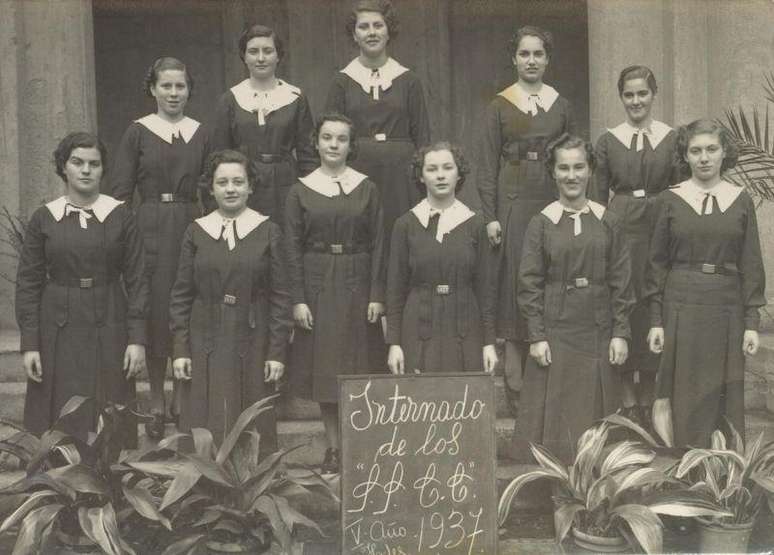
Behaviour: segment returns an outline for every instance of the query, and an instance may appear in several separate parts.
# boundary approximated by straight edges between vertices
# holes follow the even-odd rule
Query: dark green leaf
[[[55,481],[67,486],[80,493],[91,493],[106,496],[110,494],[107,485],[97,473],[93,469],[81,464],[75,464],[62,467],[53,468],[45,473]]]
[[[181,467],[165,494],[160,507],[161,511],[173,504],[187,493],[198,481],[201,476],[201,472],[191,463],[189,462]]]
[[[236,486],[222,468],[217,463],[192,454],[185,454],[185,458],[189,460],[204,477],[220,485],[230,488],[232,488]]]
[[[21,505],[4,521],[0,527],[0,534],[7,531],[19,522],[33,509],[37,507],[48,500],[49,502],[53,500],[46,498],[57,497],[57,492],[50,490],[39,490],[28,495]]]
[[[327,537],[316,523],[290,506],[288,502],[285,498],[273,495],[270,496],[274,501],[283,520],[287,525],[292,534],[294,532],[294,528],[297,524],[311,528],[317,531],[322,537]]]
[[[637,540],[646,553],[651,554],[663,552],[663,546],[662,525],[660,520],[656,514],[646,507],[639,505],[622,505],[612,510],[611,512],[626,521]]]
[[[226,437],[217,454],[216,461],[219,464],[223,464],[230,454],[237,440],[247,426],[258,416],[262,413],[268,410],[273,410],[273,405],[270,404],[273,400],[279,397],[279,394],[275,394],[258,401],[243,411],[238,418],[237,421]]]
[[[247,533],[247,531],[243,525],[239,522],[235,520],[229,519],[221,519],[213,528],[213,530],[223,530],[239,536],[243,535]]]
[[[64,507],[62,504],[51,504],[30,511],[22,522],[17,538],[12,555],[37,555],[40,551],[40,541],[45,535],[45,531]]]
[[[273,499],[264,495],[256,499],[251,509],[256,511],[268,517],[274,536],[279,542],[284,551],[282,552],[290,553],[292,540],[290,531],[282,518],[276,505]]]
[[[177,541],[167,547],[161,555],[181,555],[189,553],[203,541],[206,536],[205,534],[195,534]]]
[[[124,486],[122,489],[126,499],[134,508],[139,514],[148,519],[159,522],[168,530],[172,529],[169,519],[164,516],[155,505],[153,498],[147,490],[139,487],[130,487]]]
[[[59,420],[66,416],[74,412],[80,408],[84,403],[90,399],[89,397],[81,396],[73,396],[67,401],[60,411],[58,418]]]
[[[203,459],[211,460],[213,456],[213,438],[211,433],[208,429],[202,428],[193,428],[191,431],[193,438],[195,448],[197,455]]]
[[[99,545],[105,554],[110,555],[122,555],[121,548],[121,540],[117,524],[114,510],[111,503],[108,503],[102,507],[80,507],[78,511],[79,522],[82,530],[90,539]]]
[[[189,464],[186,461],[174,460],[168,461],[159,461],[137,462],[128,462],[127,465],[135,469],[148,474],[156,475],[174,478],[180,473],[185,466]]]

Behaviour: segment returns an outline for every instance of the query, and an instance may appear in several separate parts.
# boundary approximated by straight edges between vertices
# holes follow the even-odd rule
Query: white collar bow
[[[259,119],[259,123],[264,120],[265,116],[286,106],[297,100],[301,94],[301,89],[277,78],[277,85],[272,89],[265,91],[257,91],[250,86],[250,79],[245,79],[230,89],[237,103],[243,110],[257,114]]]
[[[631,145],[632,137],[637,134],[636,151],[639,152],[644,148],[644,136],[647,135],[651,148],[655,150],[672,129],[669,125],[653,119],[650,126],[646,128],[637,128],[633,126],[628,122],[624,122],[617,126],[608,130],[620,142],[628,149]]]
[[[428,227],[431,214],[440,213],[435,239],[441,244],[444,236],[475,215],[475,213],[459,200],[455,199],[454,203],[449,207],[440,211],[431,207],[426,198],[411,209],[424,229]]]
[[[47,208],[57,223],[67,214],[75,212],[79,213],[79,223],[81,228],[87,229],[87,221],[92,216],[83,210],[91,210],[96,218],[101,224],[114,209],[124,201],[119,201],[108,195],[100,194],[97,199],[91,206],[85,207],[78,207],[70,203],[66,196],[62,196],[57,199],[46,204]]]
[[[558,201],[554,201],[540,212],[547,217],[556,226],[561,219],[563,214],[567,212],[573,221],[573,233],[575,237],[582,233],[582,225],[580,216],[583,214],[593,213],[596,218],[601,221],[605,212],[605,207],[598,203],[589,200],[584,208],[578,210],[574,210],[566,207]]]
[[[526,91],[518,81],[497,94],[506,99],[523,112],[533,116],[537,115],[539,106],[546,113],[552,106],[560,94],[550,85],[543,84],[538,93],[530,93]]]
[[[391,87],[393,80],[409,70],[394,59],[390,57],[384,65],[374,70],[363,65],[358,58],[353,59],[341,72],[347,75],[360,85],[364,92],[372,95],[375,100],[379,100],[379,91],[386,91]]]
[[[199,122],[186,116],[178,122],[174,123],[166,121],[156,114],[150,114],[135,121],[169,144],[172,144],[174,136],[180,136],[186,144],[189,142],[200,126]]]
[[[716,201],[721,213],[724,213],[742,192],[743,188],[732,184],[723,180],[711,189],[704,189],[689,179],[681,183],[677,186],[671,189],[676,194],[682,198],[698,215],[707,215],[712,214],[713,208],[712,196]]]
[[[339,196],[342,190],[346,196],[351,193],[367,176],[347,166],[340,176],[333,177],[326,174],[319,168],[308,175],[299,179],[305,186],[327,197]]]
[[[223,238],[227,243],[229,250],[234,250],[236,243],[236,239],[243,239],[263,222],[269,219],[268,216],[263,215],[256,211],[247,207],[240,215],[235,218],[225,218],[216,210],[205,216],[195,220],[198,225],[211,237],[217,241]]]

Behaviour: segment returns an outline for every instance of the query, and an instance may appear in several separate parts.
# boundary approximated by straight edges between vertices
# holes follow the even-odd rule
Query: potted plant
[[[748,542],[756,518],[767,497],[774,493],[774,442],[764,442],[762,432],[753,442],[746,445],[738,432],[729,422],[730,440],[719,430],[712,432],[710,449],[692,449],[685,453],[678,464],[669,472],[693,491],[709,496],[724,509],[726,514],[699,516],[699,552],[746,552]]]
[[[120,451],[118,428],[131,411],[127,406],[109,404],[100,410],[98,431],[85,443],[56,428],[60,420],[81,407],[88,398],[75,396],[66,403],[53,426],[39,438],[25,431],[18,432],[0,444],[0,450],[18,458],[25,471],[23,478],[0,491],[4,519],[0,527],[0,533],[9,531],[19,525],[14,554],[40,553],[50,542],[57,541],[61,545],[118,555],[136,553],[119,530],[119,512],[127,516],[135,513],[170,526],[167,519],[147,504],[148,494],[132,478],[131,474],[116,467]]]
[[[557,543],[561,544],[571,529],[576,545],[597,552],[621,552],[629,546],[636,551],[658,553],[662,551],[663,535],[659,514],[687,516],[726,514],[714,504],[691,492],[659,491],[653,489],[671,480],[662,470],[650,466],[656,454],[643,444],[627,440],[614,443],[606,449],[609,432],[616,425],[604,420],[583,433],[577,443],[577,455],[569,466],[562,463],[542,446],[531,444],[531,451],[538,464],[513,480],[505,489],[499,501],[498,514],[500,525],[507,519],[512,501],[525,484],[541,479],[547,479],[554,483],[554,518]],[[628,427],[637,425],[617,414],[615,419]]]
[[[164,550],[165,555],[189,553],[204,543],[210,550],[224,552],[264,552],[274,543],[285,553],[291,553],[295,545],[294,530],[296,525],[308,526],[324,535],[316,523],[290,506],[288,496],[313,489],[323,491],[338,501],[327,483],[319,474],[307,469],[289,467],[284,458],[293,449],[276,452],[259,459],[259,434],[253,429],[248,429],[251,421],[270,408],[275,395],[256,402],[242,413],[220,447],[215,446],[210,431],[201,428],[193,429],[190,435],[181,433],[166,440],[171,444],[186,436],[192,438],[195,452],[188,452],[175,446],[177,457],[169,460],[151,461],[124,460],[122,464],[146,474],[160,476],[167,480],[166,490],[157,511],[169,515],[175,532],[175,541]]]

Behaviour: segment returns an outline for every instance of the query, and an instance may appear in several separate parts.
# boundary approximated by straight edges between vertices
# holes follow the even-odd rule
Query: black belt
[[[254,158],[262,163],[268,164],[281,162],[287,158],[285,155],[279,154],[265,153],[255,154]]]
[[[162,193],[157,196],[142,199],[142,203],[153,203],[151,204],[160,203],[193,203],[197,200],[189,197],[189,196],[177,193]]]
[[[735,264],[721,264],[699,263],[687,263],[677,262],[672,264],[671,269],[687,270],[699,272],[706,274],[737,275],[740,273],[739,272]]]
[[[61,278],[54,276],[49,276],[49,281],[64,287],[73,287],[83,289],[90,289],[95,287],[108,285],[117,280],[117,275],[115,276],[109,276],[65,278]]]
[[[330,254],[338,255],[345,254],[350,254],[365,253],[370,251],[369,246],[364,244],[354,244],[350,243],[340,244],[331,244],[320,242],[306,244],[305,252],[310,252]]]
[[[636,198],[646,198],[650,196],[645,189],[636,189],[632,190],[619,190],[621,191],[616,190],[614,191],[615,195],[624,196],[630,196]]]

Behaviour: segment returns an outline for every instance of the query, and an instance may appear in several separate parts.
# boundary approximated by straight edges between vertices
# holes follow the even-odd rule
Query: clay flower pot
[[[754,521],[740,524],[718,524],[697,516],[699,535],[698,553],[746,553],[751,533],[754,525]]]
[[[628,548],[628,544],[623,536],[617,536],[609,537],[599,536],[579,531],[573,525],[572,532],[575,544],[581,548],[596,553],[621,553],[626,552]]]

